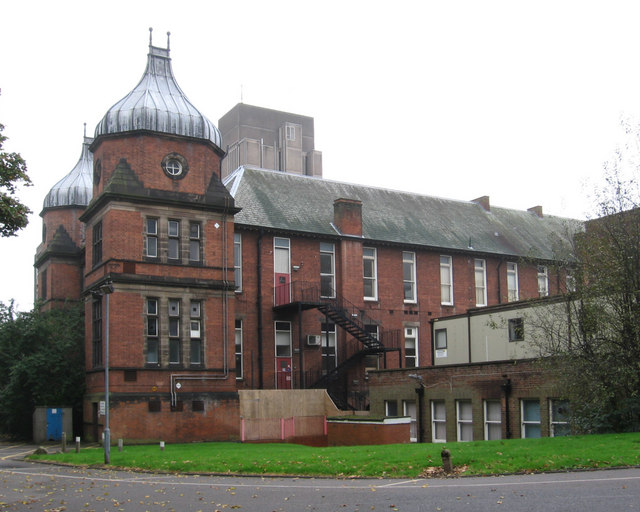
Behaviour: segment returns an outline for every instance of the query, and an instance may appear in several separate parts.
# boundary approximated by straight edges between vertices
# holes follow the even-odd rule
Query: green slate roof
[[[361,200],[362,204],[363,239],[377,242],[419,246],[449,250],[545,259],[552,259],[559,243],[567,247],[568,236],[581,229],[582,223],[576,220],[550,216],[539,217],[532,212],[493,207],[488,212],[478,203],[446,199],[393,190],[378,188],[249,167],[244,166],[238,169],[224,181],[235,200],[236,206],[243,209],[235,216],[235,224],[331,237],[340,235],[333,225],[333,202],[340,198]]]

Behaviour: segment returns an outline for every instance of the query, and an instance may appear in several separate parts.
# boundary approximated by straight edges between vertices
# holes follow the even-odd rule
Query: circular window
[[[163,170],[167,176],[173,179],[180,179],[184,177],[188,170],[188,167],[186,159],[180,155],[176,153],[170,153],[163,158],[162,162],[162,166]]]
[[[181,174],[182,172],[182,166],[178,160],[174,159],[169,159],[166,165],[166,170],[169,175],[173,176],[177,176]]]

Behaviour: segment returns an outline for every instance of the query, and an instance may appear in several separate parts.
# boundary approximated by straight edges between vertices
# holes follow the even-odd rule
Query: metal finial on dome
[[[84,122],[83,125],[83,136],[86,137],[86,122]]]
[[[152,36],[153,28],[151,27],[149,27],[149,46],[152,46]]]
[[[95,128],[95,138],[102,135],[141,131],[156,132],[207,140],[221,148],[221,134],[215,125],[208,119],[190,102],[177,83],[172,70],[169,46],[170,41],[168,32],[167,49],[156,47],[150,43],[147,66],[142,78],[133,90],[110,108]],[[150,27],[150,42],[152,29]]]
[[[170,37],[171,33],[169,30],[167,33],[167,50],[170,50]]]

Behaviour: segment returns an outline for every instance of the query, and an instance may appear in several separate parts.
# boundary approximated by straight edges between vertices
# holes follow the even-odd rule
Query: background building
[[[310,176],[322,177],[322,154],[314,148],[314,120],[310,117],[239,103],[219,120],[219,126],[222,136],[222,146],[227,153],[222,165],[222,176],[225,177],[241,166],[246,165]]]

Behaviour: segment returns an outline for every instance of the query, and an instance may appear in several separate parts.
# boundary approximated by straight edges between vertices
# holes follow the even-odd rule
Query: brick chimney
[[[543,218],[543,211],[542,206],[541,207],[540,205],[529,208],[527,211],[532,213],[539,217],[539,218]]]
[[[334,201],[334,224],[340,233],[347,235],[362,236],[362,202],[357,200],[341,198]]]
[[[472,200],[471,202],[478,204],[486,211],[490,211],[491,210],[490,205],[490,197],[488,196],[482,196],[480,197]]]

